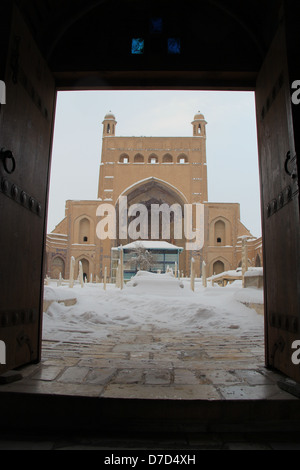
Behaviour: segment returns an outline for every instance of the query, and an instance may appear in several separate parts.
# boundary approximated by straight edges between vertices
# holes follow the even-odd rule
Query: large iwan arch
[[[127,197],[135,191],[141,190],[142,187],[146,188],[155,185],[158,187],[160,187],[174,195],[174,199],[175,198],[181,201],[181,203],[185,204],[189,203],[187,197],[179,190],[173,185],[165,181],[155,177],[151,177],[138,181],[132,185],[123,190],[118,199],[117,204],[121,196],[127,196]]]
[[[157,178],[152,177],[139,181],[126,189],[117,200],[116,209],[117,218],[119,213],[119,204],[122,197],[127,197],[127,202],[128,208],[136,204],[140,204],[147,208],[148,214],[147,222],[148,238],[153,240],[153,230],[154,220],[151,216],[151,206],[153,205],[162,207],[165,203],[170,210],[165,220],[160,213],[158,232],[158,240],[163,240],[180,247],[185,247],[186,243],[184,227],[184,207],[187,202],[187,198],[176,188],[172,185],[164,181]],[[189,270],[187,251],[183,251],[180,257],[180,264],[182,268]],[[117,240],[118,245],[129,243],[136,240],[130,238],[129,232],[127,238]],[[128,218],[128,228],[133,219]],[[167,228],[164,224],[165,221],[170,222]],[[181,238],[178,237],[181,225]],[[116,233],[119,234],[119,225]],[[178,217],[182,217],[179,221]]]

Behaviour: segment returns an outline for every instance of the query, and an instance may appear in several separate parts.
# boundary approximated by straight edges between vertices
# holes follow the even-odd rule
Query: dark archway
[[[59,256],[57,256],[52,260],[51,267],[51,271],[50,275],[52,279],[59,279],[60,274],[61,275],[63,279],[65,276],[65,262],[63,258]]]
[[[147,218],[147,230],[146,237],[150,240],[163,240],[171,243],[179,247],[185,246],[185,240],[183,228],[185,196],[173,186],[166,182],[155,178],[148,178],[137,183],[123,192],[121,196],[126,196],[127,200],[128,210],[132,206],[139,204],[146,208],[148,213]],[[186,275],[189,273],[188,258],[184,251],[180,256],[180,262],[182,269]],[[161,211],[158,216],[152,218],[152,205],[163,210],[164,205],[168,207],[169,211],[167,210],[164,217]],[[117,239],[117,245],[126,244],[136,240],[131,238],[128,232],[128,239]],[[132,221],[136,218],[136,214],[128,219],[128,228]],[[119,202],[117,202],[116,209],[116,213],[119,214]],[[156,220],[159,220],[159,227],[155,230]],[[181,228],[182,237],[179,239],[180,226]],[[118,227],[117,233],[120,232]]]
[[[225,267],[223,262],[219,260],[213,264],[213,274],[216,275],[223,273],[225,271]]]

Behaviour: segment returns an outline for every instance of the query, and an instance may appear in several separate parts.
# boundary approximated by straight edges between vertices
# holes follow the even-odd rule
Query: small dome
[[[107,120],[115,120],[115,117],[113,113],[111,112],[110,112],[106,114],[104,119]]]
[[[200,111],[194,116],[194,120],[205,120],[204,115],[200,113]]]

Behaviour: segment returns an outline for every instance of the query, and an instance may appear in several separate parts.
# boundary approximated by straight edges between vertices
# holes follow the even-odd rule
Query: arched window
[[[129,156],[126,154],[122,154],[119,161],[120,161],[120,163],[128,164],[129,162]]]
[[[141,154],[136,154],[134,158],[134,163],[144,163],[144,156]]]
[[[219,260],[215,262],[213,266],[213,274],[216,275],[223,273],[225,271],[225,267],[223,262]]]
[[[157,164],[158,162],[158,157],[154,154],[152,154],[149,156],[148,163],[153,164]]]
[[[90,235],[90,221],[86,218],[84,218],[80,220],[79,227],[79,243],[87,243],[89,239]]]
[[[181,154],[180,156],[179,154],[177,161],[179,164],[183,164],[188,163],[188,158],[185,154]]]
[[[165,154],[163,157],[163,163],[171,163],[173,162],[173,158],[172,155],[168,154]]]
[[[225,232],[226,234],[225,228],[225,224],[222,220],[218,220],[215,224],[214,228],[215,238],[214,236],[216,246],[224,246],[226,245]]]
[[[110,134],[110,124],[107,124],[107,134]]]

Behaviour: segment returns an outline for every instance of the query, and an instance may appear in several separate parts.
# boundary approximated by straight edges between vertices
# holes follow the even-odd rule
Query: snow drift
[[[124,332],[133,329],[138,329],[148,331],[154,328],[180,332],[197,334],[199,330],[208,334],[230,334],[241,335],[245,332],[256,334],[263,334],[263,316],[258,314],[252,309],[245,306],[242,302],[262,302],[262,290],[253,288],[243,289],[239,281],[223,288],[218,286],[203,288],[201,282],[196,282],[195,292],[191,291],[189,280],[185,279],[179,281],[170,274],[158,274],[139,272],[132,280],[125,285],[123,290],[117,289],[112,283],[107,285],[106,291],[101,284],[86,284],[84,288],[76,284],[72,290],[65,286],[56,287],[54,282],[49,286],[45,286],[45,299],[50,298],[53,302],[44,314],[43,338],[50,340],[96,342],[116,331]],[[69,296],[77,300],[76,305],[68,307],[58,301]]]

